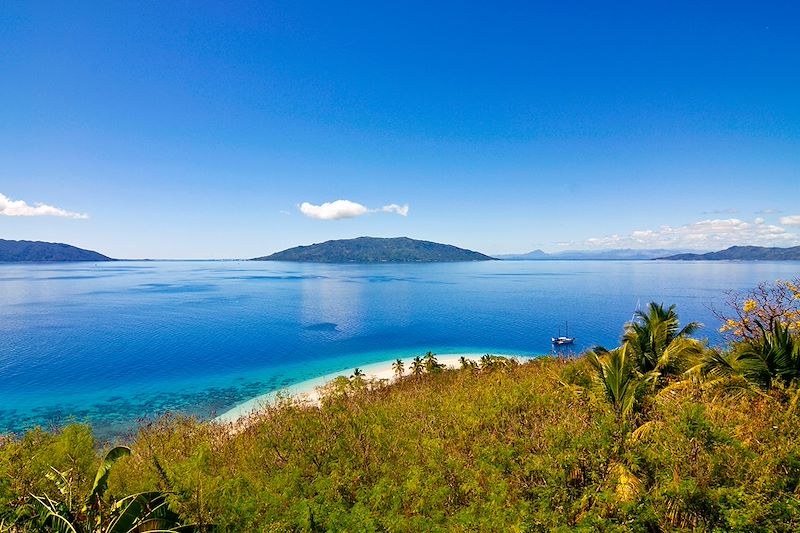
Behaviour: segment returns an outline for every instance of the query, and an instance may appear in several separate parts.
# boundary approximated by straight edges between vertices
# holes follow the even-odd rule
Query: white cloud
[[[396,204],[387,205],[377,209],[370,209],[361,204],[347,200],[338,200],[331,202],[327,202],[320,205],[315,205],[304,201],[299,207],[301,213],[308,217],[324,220],[336,220],[361,216],[373,212],[383,212],[399,214],[403,216],[407,216],[409,209],[408,205],[400,206]]]
[[[327,202],[320,205],[314,205],[304,201],[300,206],[300,211],[307,217],[325,220],[335,220],[360,216],[367,213],[368,209],[363,205],[347,200],[337,200],[333,202]]]
[[[85,219],[89,218],[87,214],[72,212],[41,203],[36,203],[32,206],[21,200],[13,200],[0,193],[0,215],[11,216],[53,216],[77,219]]]
[[[391,205],[384,206],[379,210],[383,212],[394,213],[398,214],[402,216],[407,216],[409,211],[409,205],[400,206],[396,204],[389,204]]]
[[[780,223],[785,225],[792,226],[800,226],[800,215],[794,215],[790,216],[785,216],[780,218]]]
[[[800,235],[793,233],[782,227],[766,223],[760,216],[753,223],[734,218],[705,220],[677,227],[665,226],[655,229],[637,230],[628,235],[612,235],[587,239],[584,244],[594,248],[658,248],[703,249],[713,250],[735,245],[786,246],[800,244]],[[791,217],[783,217],[781,223],[788,225],[784,220]],[[800,217],[797,217],[797,224],[800,225]]]

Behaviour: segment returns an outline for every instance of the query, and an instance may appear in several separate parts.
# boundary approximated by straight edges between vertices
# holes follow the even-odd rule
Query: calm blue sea
[[[209,417],[257,395],[323,374],[398,357],[409,358],[430,350],[439,353],[477,352],[543,354],[551,351],[550,339],[567,320],[578,351],[596,344],[614,346],[636,306],[652,301],[677,304],[682,321],[697,320],[707,324],[702,333],[713,343],[720,342],[710,306],[722,304],[726,290],[750,288],[759,282],[800,276],[799,263],[542,261],[396,265],[322,265],[231,261],[227,262],[133,262],[54,264],[0,264],[0,432],[19,431],[37,425],[49,427],[72,420],[92,422],[101,437],[124,434],[141,419],[170,411]]]

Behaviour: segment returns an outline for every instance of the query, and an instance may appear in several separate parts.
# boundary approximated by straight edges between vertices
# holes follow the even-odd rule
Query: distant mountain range
[[[744,246],[733,246],[724,250],[706,253],[683,253],[657,258],[667,260],[701,261],[712,260],[744,260],[748,261],[759,260],[766,260],[770,261],[783,260],[791,260],[800,261],[800,246],[790,247],[786,248],[776,247]]]
[[[307,246],[300,246],[281,251],[270,255],[253,259],[257,261],[282,261],[328,263],[402,263],[435,262],[485,261],[495,259],[477,252],[445,244],[411,239],[406,237],[390,238],[358,237],[353,239],[333,240]]]
[[[78,248],[67,244],[36,241],[17,241],[0,239],[0,262],[47,262],[70,261],[113,261],[113,259],[94,251]]]
[[[541,250],[537,250],[524,254],[517,254],[501,255],[495,256],[499,259],[506,260],[648,260],[682,252],[682,250],[654,249],[613,249],[609,250],[573,250],[551,253],[546,253]]]
[[[486,261],[497,259],[508,260],[638,260],[711,261],[715,260],[764,261],[791,260],[800,262],[800,246],[788,247],[733,246],[721,251],[702,253],[660,249],[577,250],[549,253],[537,250],[524,254],[513,254],[491,257],[484,254],[450,245],[402,237],[392,238],[358,237],[353,239],[333,240],[307,246],[299,246],[251,260],[329,263],[402,263],[435,262]],[[94,251],[79,248],[68,244],[37,241],[20,241],[0,239],[0,262],[30,262],[115,261],[111,258]]]

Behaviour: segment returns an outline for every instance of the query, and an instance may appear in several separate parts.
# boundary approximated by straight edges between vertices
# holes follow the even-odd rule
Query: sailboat
[[[576,337],[569,337],[568,326],[568,322],[565,322],[566,332],[565,336],[561,336],[560,326],[559,329],[559,333],[557,337],[552,338],[552,344],[556,346],[569,345],[574,343]]]

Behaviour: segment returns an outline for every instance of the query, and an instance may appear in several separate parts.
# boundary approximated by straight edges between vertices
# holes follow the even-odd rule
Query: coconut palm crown
[[[402,360],[398,358],[395,361],[392,365],[393,371],[396,377],[401,378],[404,374],[404,364]]]
[[[681,328],[675,305],[665,308],[663,304],[650,302],[645,310],[637,310],[632,321],[626,324],[621,343],[629,346],[632,363],[640,373],[658,372],[661,376],[675,375],[685,368],[690,360],[702,353],[702,344],[689,336],[703,326],[697,322],[691,322]]]
[[[421,357],[417,356],[412,360],[411,369],[411,373],[415,376],[419,376],[423,374],[425,367]]]
[[[772,388],[776,383],[785,387],[800,382],[800,339],[792,334],[788,325],[782,325],[776,319],[769,329],[757,320],[756,325],[761,330],[761,336],[752,338],[740,343],[728,352],[708,351],[691,371],[698,374],[706,380],[722,380],[737,376],[744,378],[748,383],[766,391]]]

